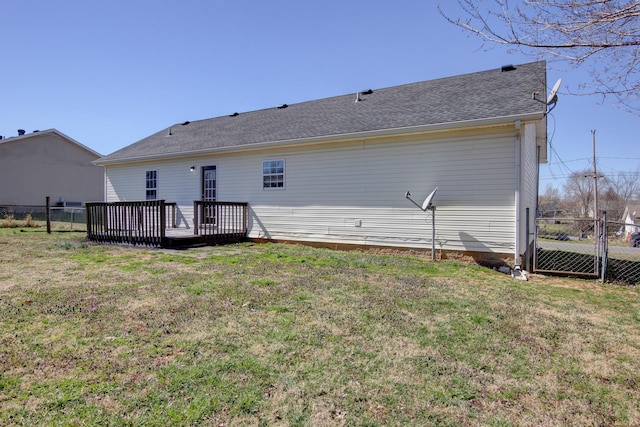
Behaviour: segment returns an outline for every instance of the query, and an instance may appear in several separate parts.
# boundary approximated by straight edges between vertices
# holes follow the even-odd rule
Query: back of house
[[[531,241],[526,229],[533,227],[537,200],[538,164],[546,161],[546,63],[538,62],[380,89],[369,89],[334,97],[213,118],[177,123],[96,161],[106,168],[106,201],[131,201],[161,198],[178,206],[177,227],[189,229],[194,226],[194,200],[241,201],[249,204],[248,238],[340,245],[430,249],[503,257],[519,265]],[[422,211],[421,202],[437,187],[433,202],[436,211]]]

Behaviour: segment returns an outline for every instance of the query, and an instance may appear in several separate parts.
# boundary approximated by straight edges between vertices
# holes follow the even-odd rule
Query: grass
[[[332,251],[299,246],[245,244],[177,252],[88,244],[81,234],[58,234],[0,229],[0,397],[0,425],[312,425],[316,426],[459,425],[519,426],[526,425],[639,425],[640,421],[640,296],[637,289],[562,278],[535,277],[524,283],[485,268],[448,261],[432,262],[421,256]]]
[[[34,216],[30,213],[16,215],[7,213],[0,212],[0,228],[38,228],[45,230],[47,226],[46,220],[42,219],[38,219],[38,217],[42,218],[44,214],[38,214]],[[55,231],[73,231],[86,233],[86,223],[82,217],[75,217],[70,214],[66,214],[54,213],[50,223],[51,229]]]

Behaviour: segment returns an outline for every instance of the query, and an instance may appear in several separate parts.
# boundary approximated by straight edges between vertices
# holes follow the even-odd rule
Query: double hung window
[[[263,189],[284,189],[285,179],[285,160],[267,160],[263,162]]]
[[[152,170],[150,171],[146,171],[146,200],[157,200],[157,170]]]

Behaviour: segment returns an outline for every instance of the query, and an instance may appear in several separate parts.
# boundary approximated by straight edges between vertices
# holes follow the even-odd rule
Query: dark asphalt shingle
[[[541,100],[546,98],[546,63],[541,61],[517,66],[514,71],[503,72],[500,68],[486,71],[374,90],[372,94],[361,96],[362,102],[355,102],[356,93],[294,104],[282,109],[274,108],[242,113],[235,117],[225,116],[191,122],[187,125],[175,124],[154,134],[100,159],[106,162],[174,154],[179,155],[222,148],[243,147],[254,144],[391,129],[503,117],[516,115],[541,113],[545,111],[545,103],[531,98],[533,92],[538,92]],[[170,128],[172,135],[167,137]]]

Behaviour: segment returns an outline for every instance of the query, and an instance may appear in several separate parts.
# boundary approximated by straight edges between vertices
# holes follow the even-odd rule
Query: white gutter
[[[544,116],[544,112],[479,119],[397,128],[339,134],[265,142],[197,150],[176,152],[108,160],[97,159],[93,164],[103,165],[176,158],[192,157],[200,155],[231,152],[237,152],[294,145],[298,146],[308,144],[313,144],[362,139],[378,138],[390,136],[398,136],[419,133],[435,132],[449,130],[456,130],[469,127],[484,127],[523,121],[538,120]]]

